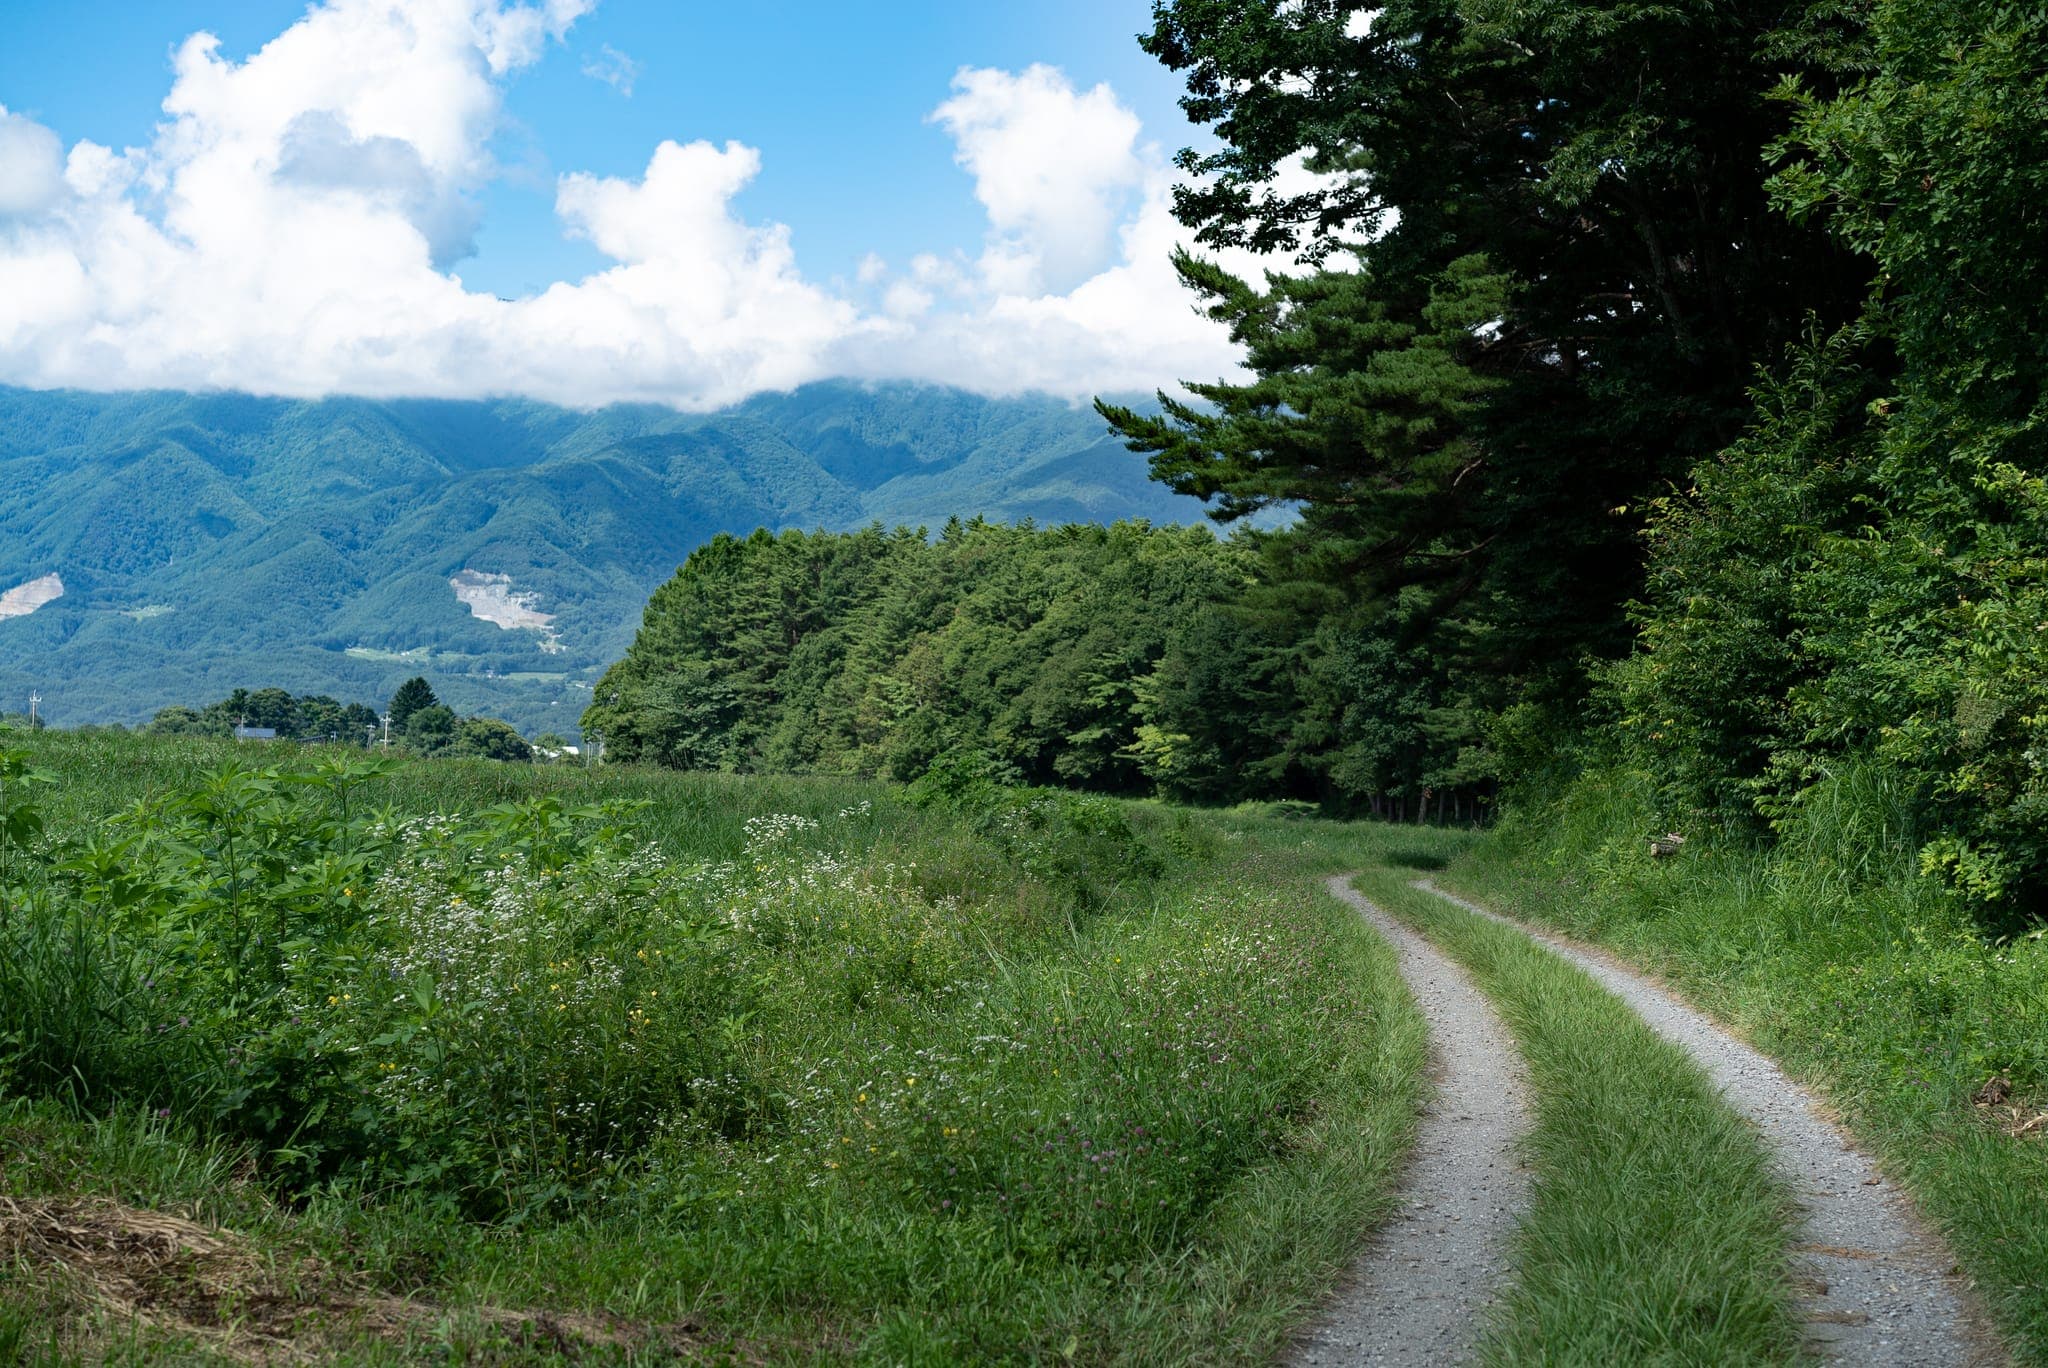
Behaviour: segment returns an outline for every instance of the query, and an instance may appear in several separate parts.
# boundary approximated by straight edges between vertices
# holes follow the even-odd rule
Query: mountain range
[[[996,400],[938,387],[823,382],[703,415],[638,405],[583,412],[527,401],[283,400],[228,394],[0,390],[0,712],[23,711],[33,690],[53,725],[144,721],[168,703],[204,704],[239,687],[276,687],[380,704],[406,676],[423,673],[453,708],[505,717],[527,731],[573,732],[597,674],[630,643],[647,597],[693,549],[720,531],[941,524],[951,516],[1007,520],[1195,522],[1202,506],[1148,481],[1143,458],[1124,449],[1092,411],[1047,398]]]

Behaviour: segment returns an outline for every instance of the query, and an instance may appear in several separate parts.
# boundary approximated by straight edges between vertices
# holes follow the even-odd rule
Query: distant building
[[[239,725],[234,728],[234,735],[237,740],[276,740],[278,736],[276,729],[263,727],[252,727]]]

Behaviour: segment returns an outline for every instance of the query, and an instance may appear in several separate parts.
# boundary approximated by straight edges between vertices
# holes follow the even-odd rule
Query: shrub
[[[1120,806],[1111,799],[1064,790],[1018,786],[1011,782],[1014,771],[976,750],[943,753],[910,787],[913,802],[966,815],[978,832],[994,840],[1024,875],[1059,890],[1080,907],[1094,906],[1119,883],[1158,876],[1163,864],[1132,829]]]

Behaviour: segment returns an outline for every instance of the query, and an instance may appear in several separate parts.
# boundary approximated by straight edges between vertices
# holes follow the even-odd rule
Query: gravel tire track
[[[1888,1185],[1872,1162],[1828,1119],[1818,1099],[1789,1077],[1771,1059],[1741,1042],[1706,1016],[1605,955],[1482,908],[1421,879],[1413,884],[1455,905],[1526,934],[1581,968],[1622,999],[1660,1035],[1687,1050],[1710,1074],[1731,1104],[1758,1128],[1773,1154],[1774,1164],[1797,1198],[1804,1218],[1797,1273],[1810,1350],[1824,1363],[1868,1365],[1994,1365],[2007,1361],[1949,1254],[1921,1221],[1908,1198]]]
[[[1400,971],[1430,1024],[1433,1095],[1420,1118],[1413,1155],[1399,1191],[1400,1208],[1377,1230],[1313,1325],[1298,1336],[1283,1361],[1291,1365],[1446,1365],[1467,1359],[1508,1276],[1507,1242],[1527,1202],[1530,1178],[1516,1151],[1530,1127],[1530,1094],[1514,1038],[1463,970],[1421,936],[1388,916],[1350,887],[1348,875],[1328,880],[1330,894],[1355,907],[1396,952]]]

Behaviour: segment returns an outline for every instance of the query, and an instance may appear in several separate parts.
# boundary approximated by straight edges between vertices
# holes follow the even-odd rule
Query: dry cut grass
[[[95,1358],[116,1343],[143,1343],[234,1363],[287,1364],[402,1357],[423,1340],[447,1340],[453,1320],[472,1344],[480,1340],[512,1358],[761,1362],[769,1355],[722,1337],[706,1340],[695,1323],[637,1324],[610,1316],[469,1306],[457,1311],[431,1302],[379,1293],[310,1253],[282,1260],[274,1247],[170,1213],[140,1209],[104,1197],[0,1198],[0,1263],[31,1270],[40,1284],[35,1290],[52,1323],[66,1323],[69,1341],[55,1347],[68,1356]]]

